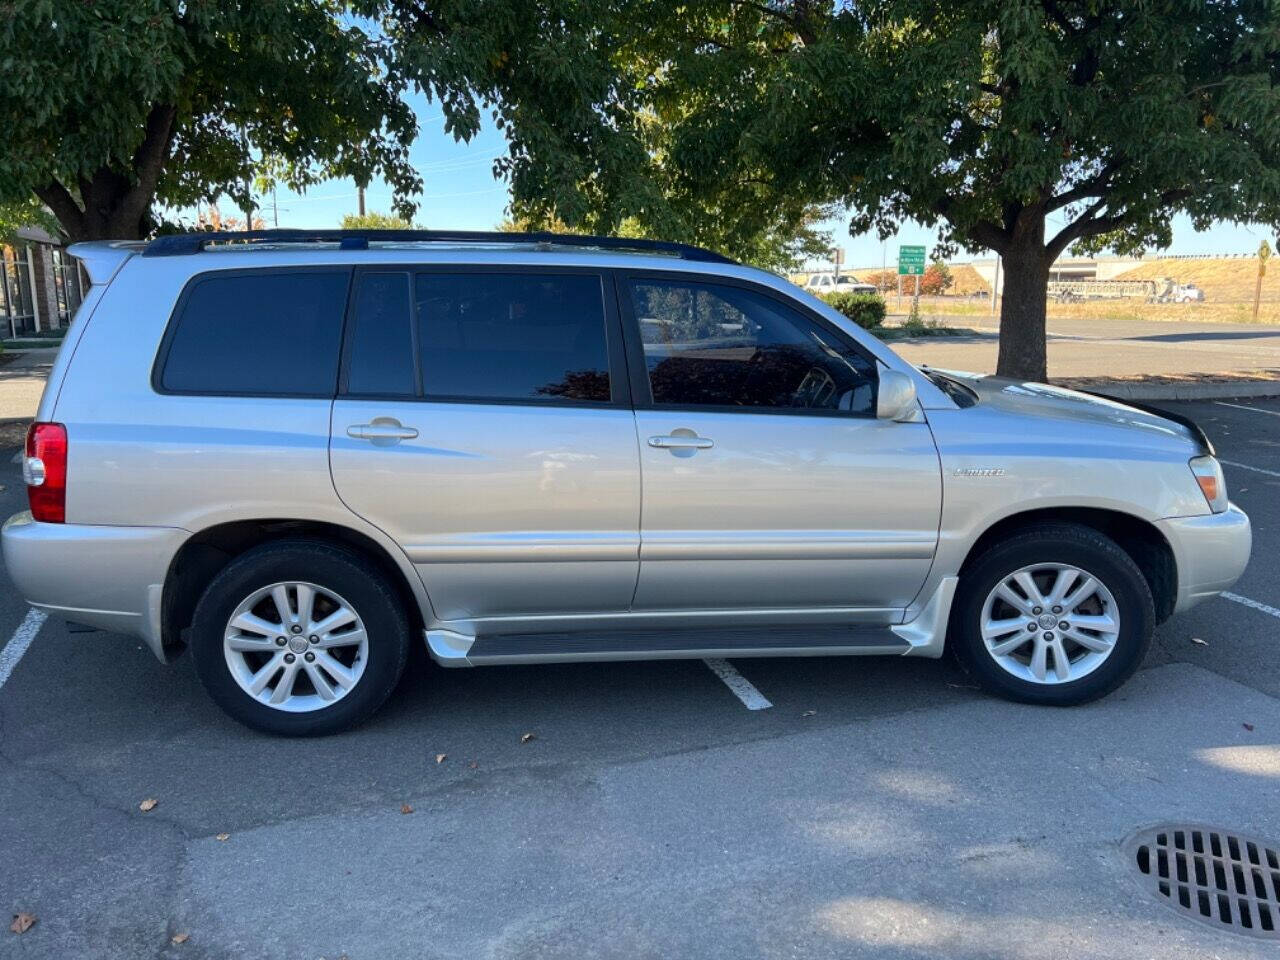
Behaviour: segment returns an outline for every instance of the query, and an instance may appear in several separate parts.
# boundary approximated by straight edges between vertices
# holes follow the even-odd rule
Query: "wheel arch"
[[[365,533],[332,522],[281,518],[230,521],[205,528],[186,540],[171,560],[164,586],[161,607],[162,640],[166,650],[179,651],[185,644],[185,632],[191,624],[196,605],[211,580],[234,558],[255,547],[279,540],[311,539],[344,546],[365,557],[376,565],[399,596],[413,628],[422,630],[430,613],[428,600],[420,580],[407,558],[394,556],[392,550]]]
[[[1044,523],[1071,523],[1090,528],[1110,538],[1131,557],[1143,574],[1150,588],[1154,603],[1157,622],[1163,622],[1172,614],[1177,596],[1177,567],[1172,547],[1154,524],[1131,514],[1102,508],[1074,507],[1052,507],[1022,511],[1003,517],[985,530],[970,547],[960,570],[960,576],[991,546],[1033,525]]]

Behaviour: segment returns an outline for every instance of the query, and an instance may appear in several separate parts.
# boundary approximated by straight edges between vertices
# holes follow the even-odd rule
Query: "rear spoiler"
[[[1174,422],[1188,429],[1194,439],[1208,455],[1217,455],[1214,446],[1203,430],[1195,421],[1184,415],[1172,412],[1162,408],[1146,404],[1129,399],[1094,391],[1078,391],[1113,402],[1134,408]]]
[[[72,244],[67,250],[69,254],[81,261],[92,285],[96,286],[108,284],[126,260],[145,249],[147,243],[139,241],[93,241]]]

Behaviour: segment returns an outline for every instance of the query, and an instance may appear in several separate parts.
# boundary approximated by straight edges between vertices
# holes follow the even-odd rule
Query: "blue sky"
[[[414,99],[421,131],[410,156],[425,180],[417,221],[427,228],[490,230],[503,218],[508,201],[507,186],[493,177],[492,160],[505,152],[505,139],[491,122],[469,143],[457,143],[444,132],[440,110],[420,96]],[[342,216],[358,209],[355,183],[336,180],[317,185],[301,197],[281,188],[276,197],[280,227],[336,227]],[[1178,217],[1174,224],[1174,241],[1168,252],[1176,254],[1253,253],[1264,238],[1275,246],[1276,228],[1220,224],[1203,233],[1195,231],[1186,217]],[[931,248],[937,237],[933,230],[913,223],[904,224],[896,236],[883,245],[876,235],[848,236],[847,219],[830,222],[835,244],[844,248],[846,266],[864,268],[881,264],[883,254],[892,265],[898,244],[923,244]],[[390,188],[382,181],[374,181],[366,192],[366,210],[389,213],[392,196]],[[272,200],[267,196],[261,198],[263,218],[270,227],[273,221]],[[223,214],[238,215],[227,202],[222,204]],[[962,252],[956,259],[970,259]]]

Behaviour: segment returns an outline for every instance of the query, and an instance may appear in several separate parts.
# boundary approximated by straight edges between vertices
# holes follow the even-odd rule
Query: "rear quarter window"
[[[195,279],[186,289],[169,324],[153,383],[162,392],[208,394],[329,397],[335,395],[349,271],[293,271],[240,272],[209,275]]]

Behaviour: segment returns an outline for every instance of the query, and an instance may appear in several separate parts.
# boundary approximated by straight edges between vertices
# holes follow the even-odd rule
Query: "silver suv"
[[[76,245],[93,283],[52,372],[26,446],[30,508],[3,527],[7,570],[32,604],[70,620],[140,637],[164,660],[188,645],[207,691],[233,717],[257,729],[290,735],[334,732],[371,716],[395,686],[416,636],[443,666],[627,659],[817,655],[941,656],[946,644],[985,688],[1006,697],[1042,704],[1077,704],[1109,693],[1137,669],[1156,623],[1233,585],[1250,556],[1250,522],[1227,498],[1222,472],[1204,435],[1188,421],[1056,387],[917,369],[820,301],[777,277],[682,245],[542,235],[263,233]]]

